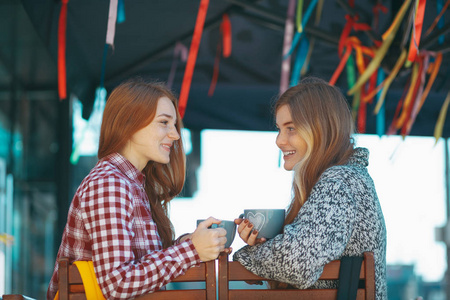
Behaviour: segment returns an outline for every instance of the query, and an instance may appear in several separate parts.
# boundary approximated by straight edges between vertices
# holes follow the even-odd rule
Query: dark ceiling
[[[282,45],[288,0],[216,0],[210,2],[194,74],[184,123],[186,127],[197,129],[209,128],[255,130],[272,130],[271,105],[279,90]],[[3,0],[0,5],[0,97],[3,109],[7,112],[13,100],[24,94],[35,100],[47,100],[49,106],[54,105],[57,88],[57,77],[56,64],[58,19],[62,2],[54,0]],[[105,78],[105,87],[109,92],[121,81],[135,75],[167,81],[173,61],[175,43],[180,42],[189,48],[199,6],[200,0],[124,0],[126,21],[117,25],[114,47],[109,49],[106,61]],[[95,96],[95,90],[100,81],[109,5],[108,0],[71,0],[68,4],[67,29],[67,68],[68,90],[79,98],[84,105],[83,115],[87,118],[90,114]],[[306,37],[315,38],[315,44],[307,74],[329,80],[339,62],[337,47],[340,34],[345,24],[345,0],[325,0],[320,23],[314,26],[314,16],[306,27]],[[448,34],[443,45],[427,37],[422,37],[422,43],[427,45],[427,50],[444,50],[443,64],[429,96],[413,127],[411,135],[433,135],[434,126],[442,104],[448,91],[449,56],[445,49],[449,49]],[[221,58],[219,78],[214,95],[209,98],[208,91],[211,81],[218,42],[221,38],[219,26],[224,13],[228,13],[232,27],[232,55],[227,58]],[[391,121],[398,101],[410,75],[410,70],[404,69],[394,82],[386,98],[386,127]],[[377,39],[389,26],[403,1],[378,1],[388,8],[387,14],[380,14],[378,29],[372,32]],[[382,64],[383,68],[389,73],[399,54],[402,35],[407,26],[403,25]],[[377,1],[356,1],[356,10],[362,22],[374,23],[372,9]],[[428,0],[425,11],[424,32],[437,16],[436,0]],[[185,62],[179,62],[173,85],[175,92],[179,93],[185,67]],[[367,133],[375,133],[375,122],[369,107]],[[347,78],[344,70],[336,85],[347,92]],[[366,45],[372,45],[367,34],[355,33]],[[445,122],[444,135],[450,136],[449,122]],[[448,25],[448,11],[443,16]],[[310,1],[304,1],[305,10]]]

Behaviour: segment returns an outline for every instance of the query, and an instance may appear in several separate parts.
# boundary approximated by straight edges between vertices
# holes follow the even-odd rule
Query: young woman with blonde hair
[[[201,261],[213,260],[224,250],[226,231],[222,228],[208,229],[212,224],[221,222],[211,217],[199,225],[195,232],[173,241],[174,236],[171,222],[168,217],[168,202],[181,192],[185,177],[185,156],[180,135],[182,124],[177,108],[177,99],[164,85],[157,83],[149,83],[139,79],[134,79],[118,85],[111,94],[106,103],[102,121],[98,154],[99,161],[83,181],[77,190],[70,207],[66,225],[57,257],[69,257],[70,261],[93,261],[97,281],[105,298],[110,299],[128,299],[160,289],[170,281]],[[53,299],[57,291],[58,264],[56,262],[54,271],[47,294],[47,299]]]
[[[386,230],[383,216],[373,181],[367,171],[369,151],[364,148],[354,148],[353,138],[354,128],[352,117],[345,98],[337,88],[318,78],[308,78],[303,80],[296,86],[289,89],[280,97],[275,106],[276,124],[279,132],[275,143],[283,153],[285,170],[294,170],[293,198],[287,212],[283,233],[268,241],[264,238],[256,239],[257,234],[248,220],[237,219],[239,236],[249,245],[236,252],[233,258],[255,274],[278,281],[275,287],[311,288],[320,287],[317,281],[323,270],[324,265],[343,256],[362,256],[363,252],[370,251],[374,252],[376,268],[376,299],[386,299]]]

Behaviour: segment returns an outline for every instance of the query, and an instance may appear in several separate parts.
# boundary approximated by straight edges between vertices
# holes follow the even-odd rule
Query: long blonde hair
[[[110,95],[106,103],[101,128],[98,155],[99,160],[122,149],[134,133],[148,125],[155,117],[158,100],[162,97],[168,97],[174,105],[177,115],[176,130],[180,134],[182,123],[177,106],[177,100],[170,90],[161,83],[153,82],[146,82],[140,78],[135,78],[118,85]],[[142,171],[146,178],[145,187],[146,193],[149,199],[153,219],[157,225],[158,231],[165,249],[170,246],[174,237],[173,228],[168,216],[168,202],[181,192],[185,179],[185,156],[181,139],[174,141],[173,148],[170,154],[170,161],[167,165],[150,161]]]
[[[346,163],[353,152],[354,144],[352,136],[354,132],[354,123],[346,100],[339,89],[318,78],[310,77],[302,80],[297,86],[289,88],[278,100],[275,105],[275,115],[280,107],[287,105],[290,111],[293,123],[299,135],[305,140],[307,147],[305,156],[294,168],[293,197],[286,216],[285,224],[290,224],[294,220],[302,206],[308,198],[313,187],[323,172],[329,167]]]

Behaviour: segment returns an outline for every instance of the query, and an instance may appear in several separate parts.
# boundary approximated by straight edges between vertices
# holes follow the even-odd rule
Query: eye
[[[166,120],[164,120],[159,123],[166,125],[169,123],[167,120]]]
[[[287,127],[287,130],[291,132],[296,130],[295,129],[294,127],[293,127]]]

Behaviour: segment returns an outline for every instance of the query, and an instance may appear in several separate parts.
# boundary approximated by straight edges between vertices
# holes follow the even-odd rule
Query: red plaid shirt
[[[130,299],[159,289],[176,277],[185,273],[187,269],[201,261],[190,239],[176,245],[163,249],[156,225],[152,219],[148,198],[143,188],[144,180],[144,175],[122,156],[116,153],[100,160],[87,177],[83,180],[74,197],[69,210],[67,222],[57,257],[69,257],[70,261],[83,260],[92,260],[99,285],[106,299]],[[57,291],[58,264],[56,263],[47,294],[47,299],[53,299]]]

